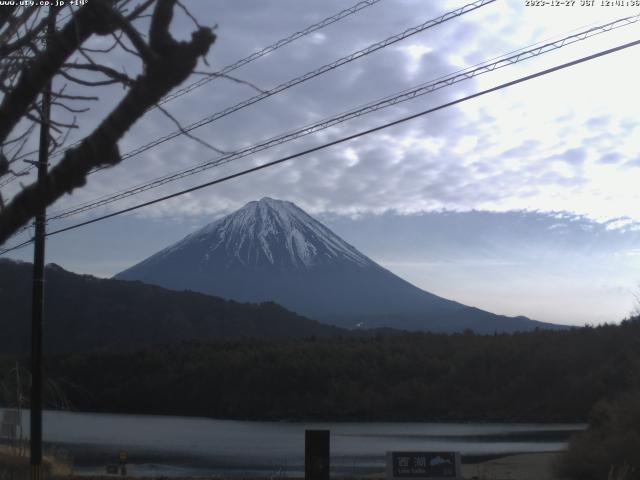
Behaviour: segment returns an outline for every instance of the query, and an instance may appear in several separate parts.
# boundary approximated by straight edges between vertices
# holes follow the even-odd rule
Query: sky
[[[620,321],[634,309],[640,275],[640,121],[637,117],[637,96],[640,74],[636,66],[640,45],[433,112],[417,119],[209,188],[48,239],[47,260],[77,272],[109,277],[220,217],[264,196],[293,201],[384,267],[430,292],[497,313],[577,325]],[[592,5],[526,7],[524,0],[498,0],[305,82],[191,132],[224,152],[233,151],[513,52],[541,45],[640,12],[635,8]],[[471,2],[455,1],[383,0],[232,72],[234,77],[251,84],[220,78],[164,105],[185,126],[244,100],[283,83]],[[50,229],[64,227],[344,137],[639,38],[640,21],[436,91],[230,163],[50,225]],[[201,24],[216,25],[217,39],[200,71],[214,72],[356,3],[348,1],[186,0],[185,4]],[[90,177],[88,185],[55,203],[49,215],[106,195],[215,158],[220,155],[196,140],[180,136]],[[123,154],[175,130],[175,124],[158,109],[147,113],[119,144]],[[101,90],[101,100],[81,119],[81,128],[70,136],[70,143],[90,131],[122,94],[120,86]],[[140,68],[131,57],[117,52],[104,61],[133,75]],[[189,18],[177,11],[172,32],[185,39],[195,27]],[[32,253],[28,247],[9,256],[29,261]],[[3,193],[10,197],[20,185],[14,181]],[[28,233],[10,239],[8,247],[26,238]],[[92,39],[94,47],[106,40]],[[187,83],[203,77],[195,74]]]

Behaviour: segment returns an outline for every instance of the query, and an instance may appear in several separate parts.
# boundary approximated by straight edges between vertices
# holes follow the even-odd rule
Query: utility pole
[[[30,429],[30,450],[31,480],[41,480],[42,466],[42,429],[43,383],[42,340],[44,308],[44,276],[46,221],[46,208],[43,201],[43,205],[38,211],[35,217],[34,255],[32,300],[31,351]],[[37,181],[40,186],[44,186],[47,180],[48,156],[50,141],[50,114],[52,85],[50,80],[45,86],[42,93],[39,145],[39,154],[37,164]],[[46,31],[46,43],[55,30],[55,12],[54,7],[50,6]]]

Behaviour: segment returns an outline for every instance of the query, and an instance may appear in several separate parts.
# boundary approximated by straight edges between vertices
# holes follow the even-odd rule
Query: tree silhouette
[[[50,81],[55,81],[52,93],[52,117],[48,124],[51,130],[49,150],[60,152],[70,131],[78,127],[77,117],[88,110],[81,102],[99,101],[102,88],[108,85],[121,84],[125,92],[119,102],[103,116],[92,131],[64,151],[48,173],[45,183],[24,185],[6,205],[0,192],[0,245],[27,223],[37,211],[85,184],[87,176],[92,170],[117,165],[121,160],[117,142],[149,109],[193,72],[200,58],[206,55],[216,38],[211,28],[201,26],[178,0],[89,0],[83,6],[46,9],[34,6],[0,6],[0,88],[2,99],[0,106],[0,187],[23,174],[19,162],[29,156],[24,151],[33,144],[32,135],[44,118],[41,94]],[[189,41],[178,41],[169,33],[176,7],[180,8],[197,24]],[[112,67],[111,57],[122,58],[122,54],[136,59],[140,73],[134,78]],[[58,26],[47,33],[48,15],[55,15]],[[71,92],[77,87],[82,93]]]

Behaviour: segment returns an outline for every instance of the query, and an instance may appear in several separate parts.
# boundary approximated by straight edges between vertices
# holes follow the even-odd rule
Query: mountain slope
[[[103,347],[137,348],[143,345],[178,343],[182,341],[201,341],[249,337],[270,339],[341,335],[343,330],[306,319],[272,303],[257,305],[242,304],[192,292],[178,292],[140,283],[96,278],[88,275],[77,275],[52,264],[46,267],[45,304],[46,308],[44,342],[45,350],[51,353],[74,351],[86,351]],[[0,353],[25,353],[29,352],[30,305],[32,264],[0,260],[0,303],[2,310],[0,317]]]
[[[414,286],[375,263],[292,203],[264,198],[250,203],[236,212],[210,224],[134,266],[118,274],[115,278],[126,280],[137,280],[177,290],[189,289],[240,301],[274,301],[307,317],[351,328],[357,325],[368,327],[385,327],[452,332],[469,328],[482,332],[527,330],[548,325],[521,317],[511,318],[492,314],[439,297]]]

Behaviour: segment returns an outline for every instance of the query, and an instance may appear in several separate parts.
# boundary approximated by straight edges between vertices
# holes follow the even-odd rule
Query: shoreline
[[[462,465],[463,479],[468,480],[564,480],[555,473],[555,464],[560,455],[560,451],[552,453],[536,453],[509,455],[482,462],[472,463],[466,463]],[[201,480],[205,478],[224,480],[261,480],[275,478],[273,474],[269,475],[234,474],[226,473],[222,474],[199,476],[179,476],[163,477],[173,480]],[[143,476],[128,476],[124,477],[101,474],[71,474],[73,475],[56,477],[60,480],[107,480],[112,479],[132,480],[150,478]],[[370,474],[340,475],[333,475],[332,478],[338,478],[348,480],[377,480],[386,478],[384,472]],[[297,474],[289,475],[283,473],[274,475],[279,478],[295,480],[301,480],[305,476]]]
[[[550,452],[548,453],[531,453],[503,455],[487,460],[472,458],[471,462],[463,463],[462,468],[463,478],[467,480],[562,480],[556,472],[555,466],[562,452]],[[237,474],[230,471],[218,474],[189,475],[171,474],[161,476],[175,480],[201,480],[205,478],[238,480],[263,479],[276,477],[296,480],[305,477],[297,472],[274,472],[270,474],[253,474],[246,471],[239,470]],[[130,474],[126,476],[107,475],[103,473],[74,472],[74,468],[61,468],[57,465],[53,469],[53,478],[60,480],[113,480],[118,479],[125,480],[146,479],[159,476],[157,471],[155,475],[144,474],[136,476],[136,464],[130,464],[129,469]],[[376,480],[385,478],[385,471],[376,473],[364,474],[334,474],[333,478],[352,479],[367,479]]]
[[[504,456],[490,460],[476,463],[463,464],[462,468],[465,479],[492,480],[562,480],[556,472],[555,465],[560,457],[561,452],[553,452],[551,453],[533,453],[510,455]]]

